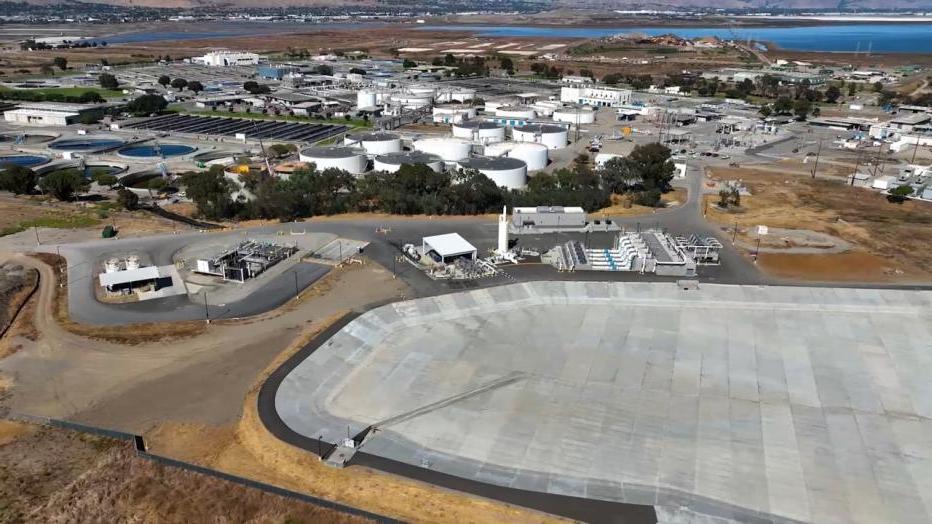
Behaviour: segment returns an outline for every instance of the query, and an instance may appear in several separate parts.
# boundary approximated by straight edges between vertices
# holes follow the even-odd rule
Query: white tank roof
[[[300,156],[311,158],[329,159],[344,158],[348,158],[358,156],[362,154],[359,150],[347,147],[311,147],[300,150]]]

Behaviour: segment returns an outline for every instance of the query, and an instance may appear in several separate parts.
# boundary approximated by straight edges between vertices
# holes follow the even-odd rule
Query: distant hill
[[[845,10],[868,9],[932,9],[932,0],[717,0],[648,0],[632,2],[628,0],[548,0],[543,0],[541,4],[558,8],[563,7],[601,9],[605,10],[620,9],[628,10],[683,7],[687,8],[710,7],[730,9],[771,9],[777,12],[786,9],[834,9]],[[87,3],[96,3],[123,6],[181,8],[202,7],[220,8],[267,7],[301,7],[351,5],[378,5],[380,0],[82,0]],[[44,4],[73,3],[73,0],[23,0],[30,4]],[[407,2],[391,2],[391,7],[423,5],[415,0]],[[435,5],[442,2],[430,2]]]

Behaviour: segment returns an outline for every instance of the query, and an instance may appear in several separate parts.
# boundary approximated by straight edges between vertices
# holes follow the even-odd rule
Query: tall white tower
[[[499,216],[498,227],[498,241],[497,254],[503,258],[508,251],[508,242],[509,238],[508,231],[508,227],[507,206],[503,206],[503,213]]]

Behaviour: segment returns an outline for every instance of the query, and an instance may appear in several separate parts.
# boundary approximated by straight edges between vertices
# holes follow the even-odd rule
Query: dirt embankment
[[[779,277],[824,281],[873,282],[929,282],[932,278],[932,207],[926,202],[907,201],[899,204],[888,201],[885,195],[869,189],[851,187],[841,181],[742,168],[718,168],[711,173],[719,180],[740,180],[749,188],[751,195],[742,197],[740,208],[722,211],[715,206],[719,196],[706,195],[708,218],[730,232],[737,226],[739,243],[756,244],[758,225],[789,229],[808,230],[835,236],[851,244],[852,249],[845,253],[819,254],[760,253],[759,263],[765,270]]]
[[[128,444],[69,431],[0,420],[0,515],[0,522],[238,522],[247,523],[272,522],[364,522],[362,519],[177,468],[165,466],[136,456]]]

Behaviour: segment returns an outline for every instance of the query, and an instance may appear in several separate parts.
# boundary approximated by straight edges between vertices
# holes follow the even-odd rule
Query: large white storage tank
[[[362,147],[368,155],[376,155],[394,152],[398,152],[402,150],[401,138],[397,135],[393,133],[381,132],[374,132],[370,133],[364,133],[347,135],[344,141],[344,145]]]
[[[428,95],[410,94],[395,94],[397,95],[392,95],[390,99],[393,104],[409,109],[417,109],[430,106],[432,102],[432,96]]]
[[[545,145],[541,144],[525,142],[502,142],[486,145],[484,152],[485,156],[492,157],[500,157],[505,156],[522,160],[527,164],[527,168],[529,172],[544,169],[548,163],[548,149]]]
[[[475,118],[477,114],[477,107],[461,104],[448,104],[446,105],[434,106],[432,110],[433,118],[435,122],[453,123]]]
[[[443,161],[439,156],[416,151],[406,152],[390,153],[383,155],[376,156],[374,160],[374,171],[397,172],[404,165],[426,165],[434,171],[440,173],[443,168]]]
[[[377,95],[375,91],[369,90],[360,90],[357,94],[357,108],[373,108],[377,106]]]
[[[428,96],[432,99],[437,91],[434,87],[426,85],[412,85],[405,90],[410,93],[415,95]]]
[[[528,106],[502,106],[495,109],[495,114],[497,117],[521,119],[532,119],[536,117],[535,110]]]
[[[318,171],[322,171],[329,168],[335,168],[343,170],[353,174],[361,174],[365,172],[367,167],[367,159],[364,153],[357,149],[346,147],[311,147],[300,150],[299,157],[300,162],[314,163]]]
[[[482,144],[504,141],[505,135],[505,128],[500,125],[493,122],[477,121],[467,121],[452,124],[452,133],[454,137],[467,139]]]
[[[595,122],[595,111],[591,108],[587,106],[571,106],[555,110],[552,115],[553,120],[557,122],[562,122],[574,124],[590,124]]]
[[[551,116],[555,110],[562,108],[562,103],[555,101],[547,100],[542,101],[538,101],[531,105],[531,106],[539,116]]]
[[[525,187],[527,183],[527,166],[524,161],[515,158],[503,157],[492,158],[486,157],[478,157],[464,160],[458,163],[463,169],[475,169],[484,174],[499,186],[503,186],[508,189],[521,189]]]
[[[519,142],[529,142],[543,144],[549,149],[558,149],[566,146],[568,139],[567,129],[559,125],[543,124],[526,124],[528,125],[513,128],[513,140]]]
[[[455,137],[453,138],[428,138],[415,141],[413,144],[415,150],[436,155],[445,161],[455,162],[469,157],[472,147],[472,142]]]

